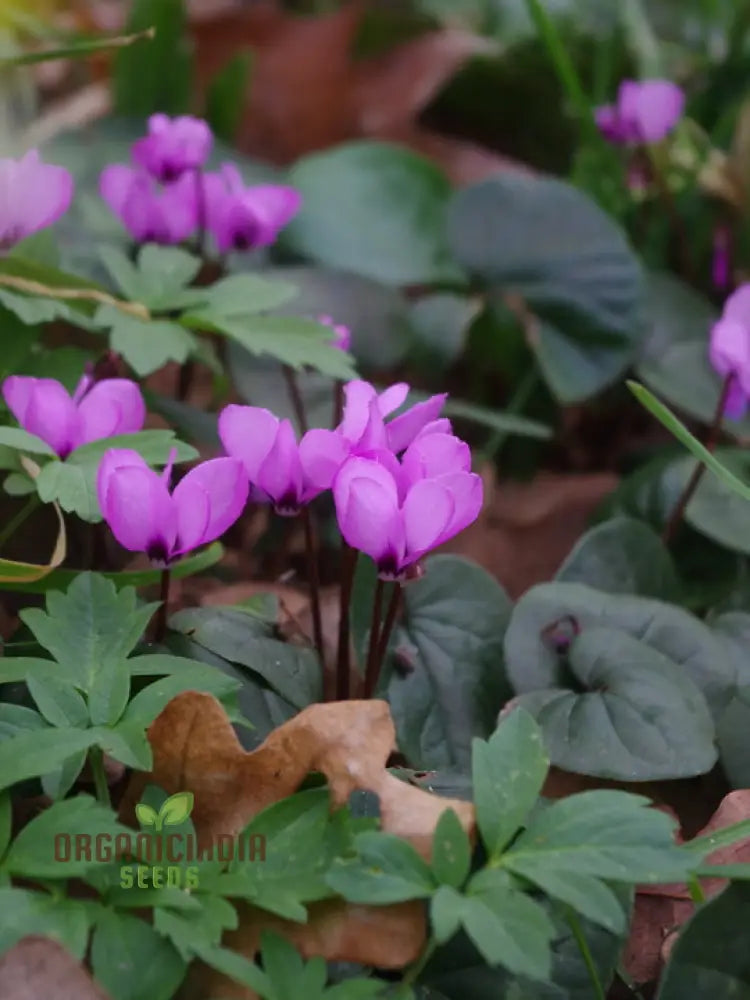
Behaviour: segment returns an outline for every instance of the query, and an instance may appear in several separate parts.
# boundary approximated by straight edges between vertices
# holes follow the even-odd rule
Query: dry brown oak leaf
[[[109,1000],[109,996],[94,981],[82,965],[61,945],[49,938],[30,936],[20,940],[17,944],[0,957],[0,1000]]]
[[[128,821],[145,785],[153,782],[169,794],[189,789],[195,795],[192,817],[200,845],[212,843],[219,834],[237,835],[262,810],[295,792],[310,772],[321,772],[328,780],[332,809],[345,805],[353,791],[368,790],[379,796],[382,829],[406,839],[427,859],[430,855],[433,835],[440,815],[451,807],[472,839],[475,832],[474,808],[470,803],[436,796],[392,776],[384,766],[395,747],[395,729],[386,701],[353,701],[312,705],[271,733],[262,745],[249,753],[242,748],[220,702],[208,694],[187,691],[171,701],[153,723],[148,734],[154,761],[151,774],[134,776],[124,798],[121,814]],[[246,906],[241,912],[241,928],[225,939],[225,943],[251,957],[256,951],[260,930],[266,927],[282,928],[306,956],[318,954],[329,960],[353,961],[378,967],[401,968],[419,956],[426,933],[424,908],[420,902],[380,907],[354,906],[337,900],[312,905],[307,925],[288,923]]]

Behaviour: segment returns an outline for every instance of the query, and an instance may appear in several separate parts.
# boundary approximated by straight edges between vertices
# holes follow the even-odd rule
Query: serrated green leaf
[[[23,731],[0,743],[0,791],[29,778],[52,772],[64,760],[87,749],[96,742],[96,733],[92,730],[55,728],[49,729]]]
[[[350,902],[363,904],[370,903],[379,905],[429,897],[438,886],[429,867],[410,843],[394,835],[374,832],[366,832],[356,837],[357,858],[353,860],[336,860],[325,879],[332,888]]]
[[[240,689],[240,683],[232,678],[204,665],[180,658],[175,667],[175,673],[151,684],[139,691],[129,702],[123,716],[123,721],[132,722],[137,721],[145,727],[149,725],[170,701],[184,690],[200,691],[212,694],[220,700]],[[141,661],[158,657],[138,657],[127,662],[133,671],[136,664],[140,672],[146,665]]]
[[[121,721],[115,727],[97,727],[90,730],[96,740],[97,744],[105,753],[129,767],[142,771],[149,771],[153,765],[153,757],[152,750],[143,725],[139,722]]]
[[[91,943],[91,964],[96,979],[114,1000],[170,1000],[187,972],[187,964],[170,943],[145,921],[127,914],[104,909],[97,919]]]
[[[523,893],[506,888],[486,891],[465,897],[462,908],[462,926],[489,965],[501,965],[516,975],[522,975],[534,980],[549,980],[551,972],[551,944],[555,929],[542,906]]]
[[[295,285],[287,281],[270,278],[253,273],[235,273],[222,278],[207,288],[202,289],[205,301],[201,309],[196,312],[192,310],[188,321],[191,326],[200,327],[200,318],[205,317],[209,324],[235,319],[239,321],[256,314],[276,309],[293,299],[296,293]]]
[[[160,369],[169,361],[184,363],[197,346],[195,338],[191,333],[178,323],[165,320],[143,320],[127,314],[111,306],[102,305],[96,313],[95,323],[109,330],[109,341],[111,349],[121,355],[139,376],[143,377]]]
[[[442,885],[447,885],[457,889],[461,887],[468,876],[471,865],[471,844],[468,836],[455,812],[450,808],[440,815],[433,838],[431,868],[436,879]]]
[[[86,727],[89,723],[89,712],[86,704],[82,697],[70,684],[67,678],[50,670],[47,676],[31,673],[26,677],[26,685],[40,712],[51,725],[65,727]]]
[[[523,823],[535,803],[545,781],[549,766],[540,729],[529,714],[522,710],[515,709],[501,721],[497,729],[487,742],[475,740],[473,744],[472,774],[478,826],[490,857],[497,858]]]

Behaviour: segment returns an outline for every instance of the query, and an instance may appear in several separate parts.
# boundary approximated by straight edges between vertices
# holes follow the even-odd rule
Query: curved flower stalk
[[[292,187],[280,185],[264,185],[246,186],[237,167],[229,163],[224,163],[218,172],[203,174],[203,185],[206,213],[206,226],[213,236],[220,253],[250,250],[267,246],[275,241],[280,231],[299,210],[301,203],[301,194]]]
[[[685,94],[679,86],[668,80],[656,79],[644,81],[625,80],[620,84],[615,104],[602,106],[595,110],[595,117],[598,128],[606,139],[613,144],[649,144],[661,141],[672,131],[682,116],[685,103]]]
[[[188,115],[172,118],[162,113],[156,113],[148,118],[148,135],[135,143],[131,152],[134,162],[163,184],[171,184],[188,172],[198,170],[204,166],[210,154],[213,142],[212,131],[205,121]]]
[[[22,428],[42,439],[63,459],[76,448],[86,443],[116,435],[141,431],[145,422],[146,408],[139,386],[133,381],[116,378],[95,382],[91,375],[83,375],[72,397],[61,383],[53,379],[24,376],[10,376],[3,381],[2,390],[4,400]]]
[[[9,250],[22,239],[53,224],[66,212],[72,201],[74,186],[71,174],[63,167],[42,163],[37,150],[31,150],[19,159],[0,159],[0,252]]]
[[[102,514],[118,542],[129,551],[146,553],[152,563],[167,567],[177,558],[220,537],[240,517],[248,496],[248,484],[241,463],[232,458],[219,458],[206,461],[194,467],[171,492],[169,487],[176,451],[172,453],[168,464],[161,474],[154,472],[137,452],[129,449],[109,449],[102,458],[97,475],[97,497]]]
[[[113,213],[117,216],[136,242],[169,245],[181,243],[193,234],[198,224],[198,199],[195,182],[192,176],[184,175],[173,183],[162,186],[145,170],[115,163],[105,168],[100,177],[99,186],[100,195]]]

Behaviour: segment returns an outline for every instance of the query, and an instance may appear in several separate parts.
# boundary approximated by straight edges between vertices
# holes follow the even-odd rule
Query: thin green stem
[[[309,505],[303,508],[302,513],[308,568],[308,579],[310,590],[311,609],[314,641],[321,666],[324,669],[324,651],[320,595],[320,587],[318,565],[318,553],[317,534]]]
[[[598,139],[599,135],[595,122],[591,103],[586,94],[574,64],[564,43],[558,32],[553,20],[545,9],[542,0],[526,0],[526,6],[540,39],[546,47],[554,68],[567,96],[581,122],[582,126],[590,138]]]
[[[401,982],[401,987],[409,987],[413,985],[421,974],[436,950],[437,944],[434,938],[430,938],[426,943],[424,949],[419,957],[409,968],[406,972]]]
[[[89,752],[89,763],[94,781],[96,797],[99,802],[107,807],[111,807],[111,802],[104,764],[103,750],[99,747],[92,747]]]
[[[577,916],[572,910],[568,910],[567,919],[585,965],[591,982],[596,1000],[606,1000],[606,993],[603,986],[587,940],[586,939]]]
[[[0,532],[0,549],[14,534],[18,529],[29,517],[40,503],[38,495],[35,491],[29,497],[24,505],[11,519]]]

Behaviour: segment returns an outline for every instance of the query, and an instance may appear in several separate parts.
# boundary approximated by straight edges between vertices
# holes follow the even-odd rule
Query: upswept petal
[[[371,556],[381,568],[385,563],[387,569],[395,571],[399,568],[404,553],[405,541],[398,501],[397,486],[389,472],[376,462],[367,459],[353,458],[345,463],[335,480],[333,490],[338,522],[343,536],[349,545]]]
[[[168,559],[172,553],[176,536],[176,510],[166,486],[159,475],[150,469],[138,453],[126,449],[114,450],[105,453],[99,468],[97,480],[97,491],[101,510],[114,536],[123,547],[131,551],[148,553],[152,558]]]
[[[78,428],[76,446],[111,436],[136,432],[142,430],[146,416],[146,408],[139,386],[133,381],[126,379],[106,379],[97,383],[91,388],[78,405]]]
[[[175,488],[172,495],[177,525],[176,554],[190,550],[217,539],[239,518],[247,500],[249,487],[246,473],[241,462],[233,458],[217,458],[199,464],[188,473]]]
[[[393,419],[387,426],[389,447],[396,453],[403,451],[428,424],[436,420],[447,399],[447,393],[436,395],[412,407],[404,413]]]
[[[456,511],[455,499],[447,486],[436,480],[419,480],[409,491],[403,505],[403,518],[407,556],[407,564],[414,562],[444,540]]]
[[[722,314],[722,319],[735,321],[741,323],[750,330],[750,283],[746,283],[741,285],[726,299]]]
[[[279,419],[264,408],[231,404],[222,409],[218,422],[218,431],[220,439],[226,452],[241,461],[252,484],[256,486],[260,467],[268,456],[274,444],[279,426]]]
[[[363,434],[368,422],[370,411],[370,403],[377,395],[373,385],[363,380],[352,380],[344,385],[344,404],[342,420],[338,430],[349,442],[357,442]]]
[[[285,419],[280,421],[272,449],[258,470],[257,485],[271,497],[277,506],[287,508],[287,513],[295,512],[303,500],[303,473],[295,433],[290,421]]]
[[[648,80],[640,83],[637,99],[637,126],[640,140],[647,143],[660,141],[673,129],[682,115],[686,98],[681,88],[669,80]]]
[[[24,236],[35,232],[52,224],[67,211],[72,200],[74,187],[72,176],[68,170],[59,166],[42,163],[36,150],[31,150],[19,161],[19,180],[17,184],[13,207]]]
[[[407,383],[395,383],[384,390],[378,397],[378,404],[380,412],[384,417],[389,415],[401,406],[405,401],[408,395],[409,387]]]
[[[483,485],[481,477],[475,473],[458,473],[441,476],[433,480],[450,491],[454,501],[454,515],[440,540],[441,544],[459,533],[476,520],[481,511],[483,503]]]
[[[66,457],[74,445],[78,418],[75,404],[67,391],[60,383],[53,379],[12,376],[3,383],[3,395],[14,415],[24,429],[42,439],[61,457]]]
[[[415,482],[420,479],[431,478],[445,474],[471,470],[471,451],[466,443],[452,434],[433,433],[419,435],[406,450],[402,458],[404,472],[410,481]]]

